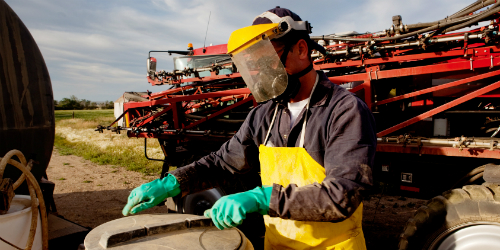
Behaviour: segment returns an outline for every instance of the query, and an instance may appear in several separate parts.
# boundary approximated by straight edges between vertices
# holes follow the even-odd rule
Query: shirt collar
[[[320,106],[324,106],[331,95],[332,93],[331,89],[335,87],[334,86],[323,71],[319,70],[321,71],[317,71],[318,76],[317,77],[318,82],[315,90],[312,96],[312,98],[310,104],[311,107]]]

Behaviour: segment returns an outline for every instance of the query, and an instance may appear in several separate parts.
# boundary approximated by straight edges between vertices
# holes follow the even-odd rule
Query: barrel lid
[[[130,249],[141,249],[145,250],[164,249],[182,249],[205,250],[225,249],[229,250],[234,249],[239,249],[242,244],[244,237],[240,231],[236,229],[232,229],[220,230],[213,226],[211,219],[200,216],[185,214],[144,214],[142,215],[130,216],[111,221],[101,225],[92,230],[85,238],[84,245],[87,250],[96,250],[111,249],[115,250]]]

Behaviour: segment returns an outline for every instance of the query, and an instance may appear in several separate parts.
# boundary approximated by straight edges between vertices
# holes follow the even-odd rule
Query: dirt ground
[[[132,189],[143,183],[153,180],[157,176],[145,176],[138,172],[128,171],[123,168],[109,165],[97,165],[74,155],[65,156],[59,155],[55,149],[46,172],[49,180],[55,183],[54,198],[58,213],[65,218],[86,227],[93,228],[108,221],[123,217],[121,211],[126,203],[128,195]],[[398,244],[398,238],[403,229],[406,222],[421,205],[425,204],[425,200],[378,194],[367,198],[364,202],[363,229],[368,249],[396,249]],[[168,209],[164,206],[158,206],[146,211],[145,213],[167,213]]]

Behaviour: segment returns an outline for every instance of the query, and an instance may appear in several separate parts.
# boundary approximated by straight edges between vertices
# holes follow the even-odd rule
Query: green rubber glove
[[[255,189],[248,191],[225,196],[218,200],[211,209],[206,210],[204,213],[205,217],[211,218],[214,224],[218,229],[222,230],[226,228],[231,228],[242,224],[248,213],[258,212],[264,215],[268,214],[270,201],[272,192],[272,186],[265,186],[261,187],[256,187]]]
[[[133,214],[155,206],[169,197],[173,197],[181,193],[180,186],[175,176],[170,174],[161,179],[157,179],[148,183],[143,184],[133,190],[128,197],[128,201],[125,207],[123,208],[122,213],[126,217],[129,213]]]

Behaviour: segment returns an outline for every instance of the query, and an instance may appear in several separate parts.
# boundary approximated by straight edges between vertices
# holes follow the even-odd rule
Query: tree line
[[[54,100],[54,106],[56,110],[79,110],[88,109],[86,110],[95,109],[113,109],[114,107],[114,102],[112,101],[98,102],[89,101],[91,100],[81,99],[77,98],[74,94],[68,98],[64,98],[60,101]]]

